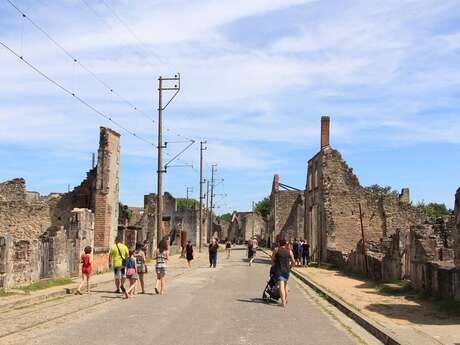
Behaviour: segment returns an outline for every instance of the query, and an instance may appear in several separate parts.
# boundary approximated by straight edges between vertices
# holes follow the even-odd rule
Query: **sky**
[[[155,142],[158,99],[158,76],[168,77],[181,72],[181,90],[164,112],[165,139],[168,143],[166,160],[183,149],[190,138],[197,142],[175,163],[186,167],[171,167],[164,177],[164,189],[177,197],[185,197],[187,187],[193,187],[192,197],[199,197],[199,141],[208,141],[204,157],[204,175],[209,178],[212,164],[217,164],[216,213],[250,210],[252,203],[270,194],[273,175],[279,173],[281,182],[300,189],[305,187],[307,161],[320,149],[320,116],[331,116],[331,145],[340,151],[363,185],[380,184],[399,189],[409,186],[412,200],[442,202],[452,209],[455,191],[460,185],[460,2],[447,0],[328,1],[298,0],[160,0],[154,1],[102,0],[10,0],[25,14],[25,18],[6,0],[0,0],[0,40],[48,76],[127,129],[150,142]],[[91,166],[91,153],[97,151],[100,125],[109,127],[121,133],[120,201],[131,206],[142,206],[144,194],[156,192],[156,147],[131,135],[77,101],[0,46],[0,181],[23,176],[29,189],[43,193],[64,192],[80,183]],[[52,42],[50,38],[63,47],[76,62]],[[49,37],[26,19],[32,19]]]

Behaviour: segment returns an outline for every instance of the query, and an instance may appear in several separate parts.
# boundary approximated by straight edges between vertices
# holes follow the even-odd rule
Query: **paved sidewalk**
[[[379,324],[389,330],[405,343],[418,345],[439,344],[460,345],[460,318],[449,317],[438,312],[431,303],[407,299],[403,296],[395,296],[381,293],[377,290],[374,282],[364,279],[350,277],[336,270],[312,267],[295,269],[297,271],[318,285]]]
[[[75,291],[81,279],[80,277],[73,278],[73,283],[64,285],[57,286],[35,291],[26,294],[21,293],[3,297],[0,298],[0,311],[2,312],[32,304],[39,303],[61,297],[67,294],[73,294]],[[100,274],[96,274],[91,277],[91,284],[92,288],[98,287],[104,285],[113,281],[113,273],[111,271]],[[169,261],[168,266],[172,268],[179,268],[186,269],[187,261],[178,254],[176,255],[172,255]],[[148,264],[149,273],[154,271],[154,262]],[[200,255],[197,250],[196,249],[195,258],[199,259]],[[201,255],[206,254],[205,251]]]

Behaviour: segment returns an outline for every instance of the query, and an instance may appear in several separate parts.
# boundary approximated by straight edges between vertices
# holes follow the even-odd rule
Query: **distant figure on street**
[[[291,265],[295,265],[295,259],[292,251],[288,248],[288,244],[285,238],[279,241],[279,247],[275,248],[272,254],[272,262],[274,266],[275,274],[275,279],[277,280],[280,291],[281,299],[282,306],[285,307],[287,302],[288,288],[288,281],[290,273]]]
[[[142,243],[138,242],[136,245],[135,257],[137,269],[137,273],[139,277],[139,281],[141,288],[141,293],[143,294],[145,293],[145,289],[144,276],[146,272],[147,274],[146,256],[145,251],[144,253],[143,247],[144,247]]]
[[[231,251],[231,246],[232,248],[231,241],[227,238],[225,242],[225,248],[227,256],[227,259],[230,259]]]
[[[126,275],[126,271],[125,268],[126,264],[126,260],[129,255],[129,250],[126,245],[123,244],[121,237],[117,237],[114,245],[111,249],[109,256],[109,267],[113,267],[114,277],[116,288],[116,293],[120,293],[120,289],[125,292],[124,284]]]
[[[129,257],[127,258],[126,265],[126,276],[129,281],[130,285],[130,286],[127,291],[126,289],[125,295],[125,299],[135,297],[137,290],[137,285],[139,277],[138,272],[137,264],[135,254],[135,250],[130,250],[129,253]]]
[[[155,286],[155,290],[156,294],[160,294],[162,295],[166,293],[166,282],[165,278],[167,267],[167,261],[169,260],[169,256],[168,243],[167,238],[160,241],[158,249],[155,250],[154,258],[156,261],[156,270],[157,278]]]
[[[299,243],[296,237],[292,245],[292,251],[294,256],[295,264],[293,265],[297,266],[299,262]]]
[[[193,247],[191,241],[189,240],[185,248],[186,254],[186,258],[188,265],[189,268],[191,268],[191,262],[194,258],[193,253]]]
[[[309,247],[310,247],[307,241],[304,241],[303,245],[302,258],[302,265],[304,266],[308,266],[309,262]]]
[[[90,291],[90,277],[92,272],[92,268],[91,255],[92,250],[91,246],[87,246],[84,248],[84,252],[81,257],[82,269],[82,279],[75,293],[76,294],[81,295],[81,289],[84,283],[86,277],[87,294],[88,293],[89,295]]]
[[[215,268],[217,263],[217,254],[219,246],[219,245],[216,239],[214,237],[208,247],[209,254],[209,258],[210,268],[212,267]]]
[[[254,238],[249,240],[250,245],[248,249],[248,250],[250,253],[249,262],[249,266],[251,266],[256,256],[258,245],[257,239],[254,236]]]
[[[298,266],[299,266],[303,263],[301,263],[303,255],[303,251],[304,247],[303,246],[304,240],[302,239],[299,240],[298,249]]]

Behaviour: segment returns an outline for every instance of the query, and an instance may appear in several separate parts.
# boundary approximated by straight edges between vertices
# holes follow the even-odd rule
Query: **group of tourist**
[[[293,243],[292,246],[293,255],[295,260],[295,265],[298,266],[308,266],[309,262],[309,250],[310,246],[309,245],[306,241],[302,239],[298,240],[295,238]]]
[[[144,277],[147,272],[146,257],[146,242],[136,244],[135,248],[128,249],[119,236],[110,251],[109,258],[109,267],[113,269],[116,293],[123,293],[126,299],[134,297],[139,293],[145,294],[145,284]],[[288,283],[291,267],[299,265],[308,265],[309,247],[307,241],[295,239],[292,245],[285,238],[281,238],[272,253],[272,269],[280,291],[281,303],[283,307],[287,305]],[[153,255],[155,261],[156,281],[154,289],[156,294],[164,295],[166,291],[166,283],[165,279],[169,257],[168,241],[164,238],[159,244]],[[81,257],[82,269],[82,280],[74,294],[80,294],[85,281],[88,294],[90,290],[90,280],[92,272],[91,252],[93,248],[86,246]],[[218,239],[213,238],[208,247],[210,267],[215,268],[217,264],[217,255],[219,247]],[[254,237],[248,241],[248,252],[249,266],[253,263],[258,247],[258,240]],[[185,255],[190,269],[194,256],[192,243],[188,240],[185,250]],[[231,242],[226,239],[225,246],[227,253],[227,258],[230,258]],[[127,279],[129,283],[128,289],[124,285]]]
[[[116,293],[123,293],[126,299],[134,297],[139,293],[145,294],[145,282],[144,277],[147,272],[146,257],[146,242],[136,244],[135,248],[129,248],[125,245],[120,237],[117,237],[114,244],[109,253],[109,268],[113,268],[115,287],[116,285]],[[162,295],[166,292],[166,282],[165,278],[167,269],[167,263],[169,259],[169,251],[167,239],[163,239],[159,244],[154,254],[156,276],[155,293]],[[92,272],[92,266],[91,257],[92,247],[86,246],[81,257],[82,269],[82,280],[75,293],[81,295],[81,290],[85,281],[88,294],[90,290],[90,280]],[[124,285],[127,279],[130,286],[126,289]],[[190,262],[193,258],[193,250],[192,252]]]

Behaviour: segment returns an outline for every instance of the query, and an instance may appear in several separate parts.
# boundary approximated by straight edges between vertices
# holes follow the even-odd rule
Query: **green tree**
[[[428,203],[422,200],[423,201],[418,202],[415,207],[418,211],[434,221],[438,218],[441,218],[449,215],[449,211],[446,205],[442,203],[436,203],[432,202]]]
[[[221,215],[220,214],[219,218],[225,221],[230,222],[231,222],[232,218],[232,214],[230,213],[226,213]]]
[[[267,197],[264,198],[264,199],[260,201],[255,204],[255,211],[256,211],[265,219],[267,219],[268,215],[269,215],[271,206],[270,203],[270,199]]]
[[[193,199],[181,198],[177,198],[176,201],[177,207],[180,208],[192,208],[195,202],[197,202],[197,201]]]
[[[381,186],[377,184],[375,184],[365,187],[366,190],[374,194],[379,195],[383,195],[383,196],[387,195],[391,195],[398,196],[399,195],[398,191],[394,190],[393,190],[391,186]]]

